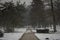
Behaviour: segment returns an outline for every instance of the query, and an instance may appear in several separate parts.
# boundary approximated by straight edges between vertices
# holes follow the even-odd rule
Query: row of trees
[[[46,0],[48,2],[45,2],[49,4],[45,5],[44,4],[45,1],[39,0],[33,0],[32,4],[31,5],[31,13],[30,11],[31,17],[31,25],[33,26],[37,26],[37,24],[39,28],[42,24],[43,27],[49,25],[56,25],[54,27],[55,27],[54,31],[56,28],[57,23],[58,24],[60,24],[60,1],[58,0],[48,0],[50,1]],[[47,8],[45,9],[46,6],[49,6],[48,10]],[[51,1],[52,1],[52,2],[51,3]],[[52,3],[53,3],[53,4],[52,5]],[[52,7],[53,7],[53,8],[52,9]],[[54,16],[53,17],[53,15],[54,15]]]
[[[24,5],[25,5],[25,3],[21,4],[21,3],[17,1],[17,2],[16,6],[12,1],[10,2],[0,3],[1,7],[0,8],[0,26],[5,27],[5,29],[7,32],[15,30],[14,29],[14,27],[19,27],[23,26],[23,17],[24,19],[23,15],[26,11],[26,9]]]
[[[32,23],[31,24],[36,26],[38,23],[39,28],[41,23],[41,25],[42,25],[44,21],[44,17],[45,19],[44,15],[43,11],[44,13],[44,6],[42,1],[40,0],[33,0],[32,4],[30,5],[32,6],[31,11],[31,19]]]
[[[49,10],[43,9],[45,8],[44,1],[40,0],[33,0],[32,4],[30,5],[32,6],[31,11],[31,20],[32,22],[30,23],[34,26],[38,25],[39,28],[42,24],[42,26],[46,26],[50,24],[52,24],[52,20],[53,20],[51,15],[52,15],[51,11]]]
[[[59,15],[60,11],[60,1],[58,0],[57,1],[55,0],[56,1],[53,0],[53,10],[55,18],[53,16],[53,14],[51,9],[52,5],[51,7],[51,1],[50,0],[48,1],[49,0],[45,0],[50,3],[48,3],[49,9],[45,8],[47,9],[44,8],[48,5],[44,5],[44,2],[46,1],[43,0],[44,1],[40,0],[33,0],[31,4],[32,5],[30,5],[27,7],[25,7],[25,3],[21,4],[20,2],[17,2],[16,6],[12,1],[10,2],[6,2],[3,4],[4,3],[0,3],[1,7],[0,8],[0,26],[1,26],[5,27],[9,32],[11,28],[13,30],[14,27],[20,27],[24,25],[27,24],[25,25],[29,24],[27,25],[32,25],[32,27],[38,26],[39,28],[42,24],[43,27],[46,27],[48,25],[53,25],[53,22],[55,22],[55,24],[60,24],[60,13]],[[55,21],[53,21],[53,17],[54,18]],[[25,23],[26,24],[24,24],[24,23]]]

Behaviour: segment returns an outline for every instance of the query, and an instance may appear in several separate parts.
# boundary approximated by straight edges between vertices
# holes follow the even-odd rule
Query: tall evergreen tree
[[[24,20],[23,22],[24,18],[24,14],[26,13],[25,2],[22,4],[21,5],[19,0],[19,2],[17,1],[16,9],[18,14],[17,17],[18,18],[17,21],[21,23],[19,23],[21,27],[22,26],[24,25]]]

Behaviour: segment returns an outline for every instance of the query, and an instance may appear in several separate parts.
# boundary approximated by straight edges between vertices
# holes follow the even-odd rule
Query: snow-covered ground
[[[36,30],[32,30],[34,33],[35,31],[35,36],[40,40],[46,40],[46,38],[49,38],[49,40],[60,40],[60,26],[58,26],[56,27],[57,31],[56,33],[50,33],[52,34],[47,33],[43,34],[45,33],[36,33]]]
[[[60,31],[60,25],[56,25],[56,28],[59,33]]]
[[[33,30],[31,31],[36,33],[36,30]]]
[[[51,40],[60,40],[60,34],[45,34],[35,33],[35,36],[40,40],[46,40],[46,38],[49,38]]]
[[[24,33],[26,30],[26,28],[15,28],[15,32],[17,32]]]
[[[4,37],[0,38],[0,40],[19,40],[25,32],[26,30],[26,28],[16,28],[14,33],[4,33]]]
[[[44,38],[49,38],[49,40],[60,40],[60,30],[59,32],[60,28],[56,33],[50,33],[52,34],[46,33],[48,34],[44,33],[46,34],[42,33],[36,33],[36,30],[32,30],[34,33],[35,31],[35,36],[40,40],[47,40]]]
[[[0,38],[0,40],[18,40],[22,37],[23,33],[4,33],[4,37]]]

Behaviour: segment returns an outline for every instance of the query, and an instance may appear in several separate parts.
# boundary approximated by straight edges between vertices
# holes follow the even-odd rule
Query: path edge
[[[21,40],[25,33],[24,32],[21,38],[18,39]]]
[[[35,34],[34,34],[37,39],[40,40]]]

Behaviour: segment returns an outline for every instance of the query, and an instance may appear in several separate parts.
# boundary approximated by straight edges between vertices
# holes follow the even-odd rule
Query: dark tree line
[[[44,10],[44,6],[42,1],[40,0],[33,0],[32,4],[30,5],[32,6],[31,11],[31,24],[36,26],[38,24],[39,27],[41,23],[42,25],[45,17],[44,16],[44,12],[43,14]]]
[[[55,10],[56,19],[56,23],[59,24],[60,24],[60,0],[56,0],[58,1],[55,1],[54,7],[55,5],[54,9],[55,7],[54,11]]]
[[[52,9],[51,8],[52,6],[51,6],[51,0],[48,1],[48,0],[46,0],[49,3],[47,5],[44,5],[44,2],[45,2],[44,0],[43,1],[42,0],[34,0],[32,1],[31,5],[29,5],[28,7],[25,7],[25,3],[22,4],[20,2],[17,2],[17,4],[16,5],[12,1],[11,2],[6,2],[3,4],[3,3],[0,3],[1,6],[0,6],[0,26],[5,27],[8,31],[10,28],[13,29],[14,27],[20,27],[24,25],[27,25],[28,24],[28,25],[32,25],[32,27],[35,27],[35,26],[41,27],[41,24],[43,27],[45,27],[50,25],[53,25],[53,21],[54,21],[56,27],[57,24],[60,24],[60,1],[59,0],[53,0],[53,12],[52,12]],[[49,9],[45,9],[46,6],[48,5],[49,6]],[[54,13],[54,16],[55,16],[54,20],[53,20],[53,13]],[[55,21],[54,20],[55,20]]]
[[[59,0],[49,0],[50,1],[46,0],[47,3],[48,3],[47,5],[44,5],[44,3],[45,1],[42,1],[42,0],[33,0],[33,2],[31,3],[31,6],[32,8],[31,8],[31,12],[30,13],[31,13],[31,24],[32,26],[37,26],[38,25],[39,28],[42,25],[44,27],[49,25],[55,25],[54,27],[54,31],[56,29],[56,26],[57,24],[60,24],[60,11],[59,11],[60,10],[60,1]],[[45,6],[49,6],[49,9],[44,9],[45,8]],[[54,4],[52,5],[52,3]],[[52,8],[52,6],[54,7]],[[53,9],[53,10],[52,9]],[[54,13],[54,14],[53,14]]]
[[[26,11],[26,9],[24,5],[26,4],[24,3],[25,4],[20,4],[20,2],[17,2],[16,6],[13,2],[6,2],[3,4],[4,3],[0,3],[0,5],[3,7],[0,7],[1,11],[0,9],[0,26],[5,27],[8,32],[11,30],[12,32],[15,26],[16,27],[20,27],[24,25],[22,24],[23,22],[23,17],[24,19],[23,15]]]

